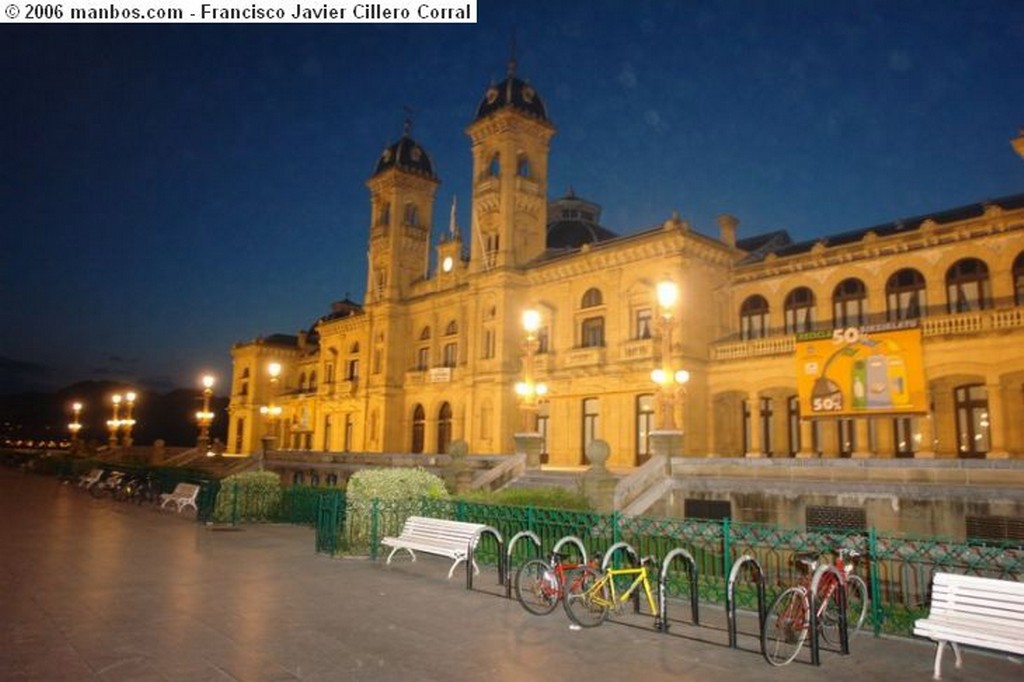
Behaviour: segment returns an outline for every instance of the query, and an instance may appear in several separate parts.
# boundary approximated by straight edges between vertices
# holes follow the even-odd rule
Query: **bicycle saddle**
[[[799,553],[793,556],[793,563],[799,567],[812,573],[819,565],[819,555],[812,553]]]

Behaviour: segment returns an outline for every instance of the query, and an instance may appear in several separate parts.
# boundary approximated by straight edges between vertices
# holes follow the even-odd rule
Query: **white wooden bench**
[[[78,486],[87,489],[102,479],[104,473],[103,469],[95,468],[85,474],[81,475],[78,481]]]
[[[390,564],[395,553],[401,549],[408,551],[414,562],[416,558],[414,550],[450,558],[454,560],[447,577],[451,579],[455,569],[459,564],[467,560],[471,546],[487,526],[480,524],[416,516],[411,516],[406,521],[400,534],[396,537],[386,537],[381,540],[381,544],[392,548],[385,563]],[[479,569],[474,560],[473,565],[475,573],[479,574]]]
[[[959,643],[1009,653],[1024,654],[1024,583],[1012,581],[936,572],[933,579],[931,603],[928,617],[915,621],[914,634],[927,637],[938,642],[934,666],[934,679],[941,679],[941,662],[944,645],[948,642],[955,653],[955,667],[960,668],[962,664]]]
[[[200,486],[195,484],[185,483],[178,483],[175,487],[172,492],[160,494],[160,507],[164,508],[169,504],[174,504],[176,507],[176,511],[180,513],[184,508],[190,506],[197,511],[196,499],[200,490]]]

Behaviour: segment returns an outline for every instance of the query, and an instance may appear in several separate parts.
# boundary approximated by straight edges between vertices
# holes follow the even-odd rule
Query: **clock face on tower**
[[[453,265],[453,260],[451,256],[448,256],[443,259],[442,266],[442,270],[447,273],[452,271]]]

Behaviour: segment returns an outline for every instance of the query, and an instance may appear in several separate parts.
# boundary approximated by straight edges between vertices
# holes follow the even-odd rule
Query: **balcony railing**
[[[600,365],[604,363],[605,355],[605,347],[585,347],[583,348],[575,348],[567,351],[565,358],[565,367],[575,367],[595,365]]]
[[[920,319],[923,338],[947,336],[980,334],[995,331],[1001,331],[1024,328],[1024,306],[1011,308],[989,309],[953,314],[935,315]],[[791,354],[795,351],[795,334],[784,335],[780,334],[756,339],[726,341],[713,344],[711,348],[711,359],[719,361]]]

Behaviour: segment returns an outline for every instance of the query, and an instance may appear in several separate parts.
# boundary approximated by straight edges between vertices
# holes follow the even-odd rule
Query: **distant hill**
[[[111,396],[115,393],[124,394],[130,387],[113,382],[83,381],[61,389],[53,393],[30,392],[0,396],[0,441],[7,439],[63,439],[69,437],[68,425],[72,420],[71,404],[77,401],[84,404],[80,419],[83,426],[80,436],[85,441],[94,440],[103,444],[109,437],[105,422],[112,417]],[[149,445],[160,438],[169,446],[189,446],[197,443],[198,431],[194,415],[202,406],[202,396],[195,390],[179,389],[163,394],[131,388],[138,394],[133,412],[136,423],[132,433],[136,445]],[[226,442],[228,419],[227,412],[228,398],[214,396],[211,400],[211,410],[215,416],[211,429],[211,437]]]

